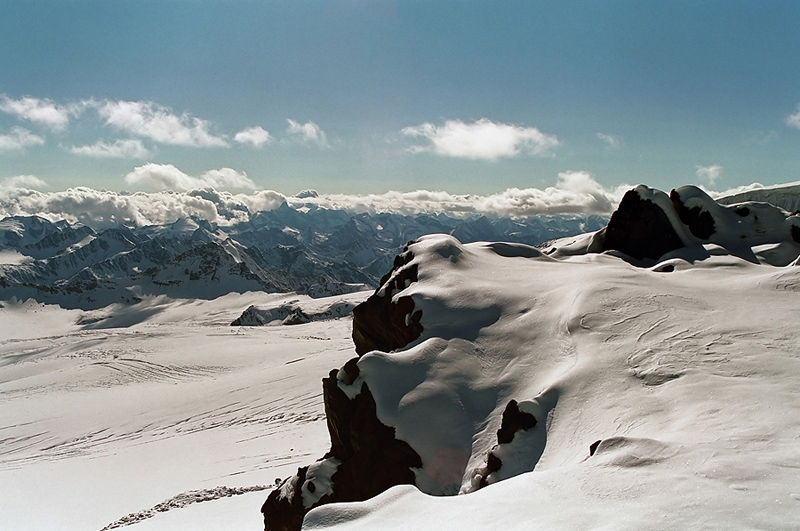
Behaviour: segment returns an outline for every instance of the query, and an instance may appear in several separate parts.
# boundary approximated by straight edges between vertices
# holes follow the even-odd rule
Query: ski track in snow
[[[216,500],[227,497],[235,496],[274,488],[274,485],[257,485],[246,487],[233,487],[221,486],[214,488],[184,492],[160,503],[151,508],[128,515],[102,528],[101,531],[106,531],[135,524],[147,519],[151,518],[157,514],[186,507],[192,504]]]

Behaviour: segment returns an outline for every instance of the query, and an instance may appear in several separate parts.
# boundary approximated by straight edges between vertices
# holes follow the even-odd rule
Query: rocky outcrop
[[[497,439],[499,444],[506,444],[512,441],[517,431],[522,430],[528,430],[536,426],[537,422],[535,417],[531,414],[520,410],[517,400],[511,400],[507,405],[502,416],[501,426],[497,433]]]
[[[340,370],[332,370],[327,378],[323,378],[323,395],[328,429],[331,441],[331,450],[316,463],[299,469],[296,475],[283,481],[268,497],[262,507],[266,531],[291,531],[300,529],[305,514],[313,508],[326,503],[367,500],[396,485],[416,483],[413,469],[423,467],[420,455],[405,442],[395,438],[395,429],[382,423],[377,416],[375,400],[366,383],[362,382],[358,393],[351,397],[340,385],[352,386],[359,377],[358,357],[347,362]],[[393,297],[418,279],[418,266],[412,263],[414,256],[408,249],[409,243],[401,254],[396,257],[391,271],[381,279],[381,286],[373,295],[353,309],[353,339],[358,356],[376,350],[389,352],[407,345],[419,337],[422,331],[420,310],[415,311],[413,299],[409,296]]]
[[[353,330],[352,335],[356,351],[360,355],[375,350],[389,352],[405,346],[420,337],[423,329],[420,321],[422,314],[420,310],[414,311],[414,300],[409,296],[401,296],[393,301],[393,296],[418,280],[418,266],[411,263],[414,258],[407,245],[403,253],[396,257],[391,271],[381,279],[381,287],[365,301],[353,310]]]
[[[676,190],[671,190],[670,197],[672,204],[682,223],[686,225],[694,236],[703,240],[708,240],[715,232],[715,224],[711,213],[698,206],[687,208],[681,198],[680,193]],[[733,211],[741,217],[745,217],[750,214],[750,210],[746,207],[739,207]]]
[[[794,242],[799,243],[800,243],[800,226],[793,224],[791,226],[791,235]]]
[[[359,393],[351,398],[341,389],[340,384],[352,385],[359,373],[356,363],[358,358],[353,358],[340,370],[333,370],[323,381],[323,394],[328,428],[331,440],[331,449],[322,459],[313,465],[301,468],[295,476],[287,479],[269,495],[262,508],[266,531],[292,531],[300,529],[305,514],[312,508],[326,503],[360,501],[373,497],[393,486],[403,484],[415,484],[415,475],[412,469],[422,467],[421,457],[405,442],[395,438],[395,428],[384,425],[377,417],[375,399],[364,382]]]
[[[501,426],[497,432],[497,445],[487,453],[487,464],[480,477],[479,488],[485,487],[488,483],[488,479],[489,475],[500,470],[503,464],[502,460],[496,455],[499,445],[508,444],[512,442],[517,432],[534,428],[538,422],[532,414],[520,410],[518,402],[512,399],[507,405],[502,416]]]
[[[603,250],[617,250],[639,260],[648,259],[657,259],[669,252],[685,246],[663,209],[653,201],[643,198],[635,188],[627,192],[624,196],[617,209],[612,215],[605,231]]]

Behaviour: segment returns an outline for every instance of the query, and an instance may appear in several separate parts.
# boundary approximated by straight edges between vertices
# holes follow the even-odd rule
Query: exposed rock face
[[[675,209],[681,221],[687,226],[693,235],[703,240],[708,240],[714,233],[716,229],[714,221],[710,212],[703,210],[699,207],[687,208],[682,201],[678,190],[672,190],[670,194],[670,198]],[[741,207],[733,211],[738,215],[742,217],[749,215],[750,211],[747,207]]]
[[[617,250],[637,259],[657,259],[669,252],[685,246],[676,232],[662,208],[652,201],[645,199],[635,190],[630,190],[624,196],[617,210],[613,213],[605,232],[604,250]]]
[[[375,401],[366,384],[362,384],[360,392],[352,400],[339,386],[339,379],[349,385],[358,377],[357,358],[353,358],[340,371],[334,370],[323,381],[323,393],[328,427],[331,439],[331,450],[321,459],[335,464],[335,472],[321,482],[325,487],[319,487],[309,472],[310,467],[300,468],[295,476],[286,480],[270,494],[262,507],[266,531],[292,531],[300,529],[305,514],[312,508],[326,503],[367,500],[396,485],[415,483],[415,475],[411,468],[422,468],[422,459],[408,444],[395,438],[395,429],[385,425],[377,418]]]
[[[796,243],[800,243],[800,226],[796,225],[792,224],[794,225],[791,225],[791,232],[792,238]]]
[[[528,430],[534,428],[538,422],[532,414],[520,410],[518,402],[512,399],[507,405],[502,416],[501,426],[497,432],[497,437],[498,445],[507,444],[512,442],[516,433],[521,430]],[[491,473],[499,471],[502,467],[502,460],[495,454],[496,446],[487,454],[487,464],[482,475],[479,485],[480,489],[487,485],[487,478]]]
[[[421,311],[414,311],[414,303],[410,296],[402,296],[393,302],[393,295],[407,287],[418,279],[418,268],[415,264],[409,265],[414,258],[407,245],[404,252],[396,257],[392,271],[381,279],[381,287],[371,296],[353,310],[353,330],[352,334],[357,354],[362,355],[374,350],[389,352],[405,346],[419,337],[423,330],[420,321],[422,315]]]
[[[268,497],[262,507],[266,531],[292,531],[300,529],[305,515],[312,508],[325,503],[368,500],[395,485],[415,483],[416,477],[412,469],[422,467],[422,458],[406,442],[396,439],[394,428],[385,425],[377,417],[375,400],[366,383],[362,383],[359,393],[352,398],[342,390],[339,384],[352,385],[359,376],[358,357],[349,360],[341,370],[332,370],[327,378],[323,378],[323,393],[327,423],[331,441],[331,450],[317,463],[299,469],[296,475],[283,481]],[[353,310],[353,338],[357,354],[361,355],[374,350],[388,352],[405,346],[419,337],[422,331],[420,310],[415,311],[412,297],[402,296],[393,301],[393,296],[418,280],[418,266],[411,263],[414,258],[407,245],[404,252],[396,257],[392,270],[381,279],[381,288]],[[335,468],[335,472],[319,480],[313,476],[323,468]]]
[[[511,443],[517,431],[530,429],[536,426],[537,422],[535,417],[531,414],[520,410],[516,400],[511,400],[507,405],[502,416],[501,426],[497,433],[497,439],[499,444]]]

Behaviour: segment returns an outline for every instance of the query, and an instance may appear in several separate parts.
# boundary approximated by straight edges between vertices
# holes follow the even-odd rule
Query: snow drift
[[[722,206],[696,187],[682,187],[669,194],[641,186],[627,193],[605,229],[536,248],[517,243],[463,243],[448,235],[425,236],[408,245],[374,294],[354,310],[353,337],[358,355],[323,380],[323,394],[332,449],[317,462],[300,469],[271,493],[262,508],[266,529],[328,528],[347,529],[403,529],[436,526],[450,529],[502,527],[574,528],[599,526],[618,529],[710,527],[793,528],[800,513],[795,471],[800,464],[800,400],[795,392],[800,372],[800,334],[792,317],[799,308],[800,217],[768,203],[748,202]],[[334,503],[366,500],[392,485],[396,486],[369,502],[354,505]]]

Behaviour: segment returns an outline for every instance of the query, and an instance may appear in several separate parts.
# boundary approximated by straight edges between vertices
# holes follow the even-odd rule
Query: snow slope
[[[396,487],[369,502],[321,506],[307,515],[305,528],[365,529],[462,528],[577,529],[797,529],[800,518],[800,396],[800,334],[795,317],[800,309],[800,268],[756,264],[717,249],[702,259],[695,259],[696,250],[678,251],[653,267],[635,267],[612,254],[579,254],[555,259],[525,246],[480,243],[464,245],[449,236],[427,237],[411,247],[420,280],[395,296],[410,295],[422,313],[423,336],[409,347],[394,353],[371,352],[359,360],[360,375],[375,397],[379,418],[422,455],[423,467],[417,474],[417,487],[430,494],[471,493],[453,497],[429,496],[410,486]],[[539,421],[532,430],[518,432],[511,443],[496,448],[501,409],[513,398]],[[491,449],[504,465],[488,479],[489,486],[475,492]],[[589,446],[601,440],[592,457]]]

